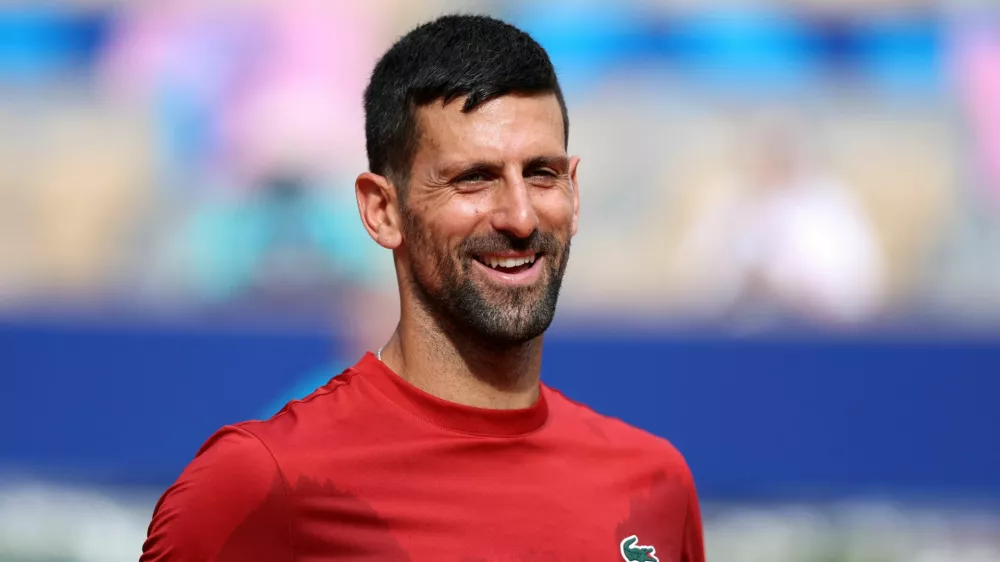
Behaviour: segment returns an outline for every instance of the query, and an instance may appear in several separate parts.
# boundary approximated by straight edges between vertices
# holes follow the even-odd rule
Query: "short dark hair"
[[[492,99],[509,94],[531,94],[554,93],[560,105],[564,127],[564,137],[568,143],[569,122],[564,98],[553,66],[545,50],[525,32],[505,22],[487,16],[449,15],[419,26],[401,38],[383,56],[376,65],[364,94],[366,145],[370,171],[389,177],[405,189],[420,133],[416,121],[416,109],[438,100],[447,103],[462,96],[467,96],[462,109],[467,112]]]

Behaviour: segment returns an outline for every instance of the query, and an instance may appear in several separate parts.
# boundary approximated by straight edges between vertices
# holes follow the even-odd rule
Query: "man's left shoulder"
[[[593,446],[605,449],[608,455],[619,456],[634,456],[650,466],[668,467],[685,474],[690,474],[684,455],[666,438],[656,435],[617,418],[600,413],[585,404],[572,400],[557,390],[550,387],[546,387],[551,407],[559,412],[565,418],[565,423],[573,428],[573,433]]]

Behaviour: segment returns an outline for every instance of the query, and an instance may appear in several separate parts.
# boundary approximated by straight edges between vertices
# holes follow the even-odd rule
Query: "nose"
[[[504,232],[516,238],[527,238],[538,228],[539,221],[529,189],[522,177],[518,175],[506,179],[494,192],[494,207],[492,215],[492,225],[497,231]]]

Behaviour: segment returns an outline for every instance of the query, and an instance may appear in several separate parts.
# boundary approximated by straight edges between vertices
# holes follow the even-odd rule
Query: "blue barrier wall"
[[[592,407],[669,438],[689,459],[704,497],[717,498],[841,497],[867,493],[1000,500],[1000,354],[998,341],[937,341],[914,338],[881,339],[779,338],[740,340],[719,337],[635,336],[572,336],[555,333],[547,341],[545,381]],[[51,476],[100,483],[168,485],[207,437],[221,425],[262,415],[279,397],[296,394],[326,366],[334,372],[349,361],[337,358],[337,342],[324,333],[272,334],[0,323],[0,465]]]

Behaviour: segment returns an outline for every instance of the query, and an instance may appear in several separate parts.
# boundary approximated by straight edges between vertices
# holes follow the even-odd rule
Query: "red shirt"
[[[301,401],[293,401],[268,421],[253,421],[225,427],[211,438],[157,504],[140,561],[413,561],[615,561],[704,562],[700,514],[693,481],[683,458],[667,441],[592,411],[544,385],[534,406],[520,410],[484,410],[443,401],[407,383],[369,353],[361,361]]]

